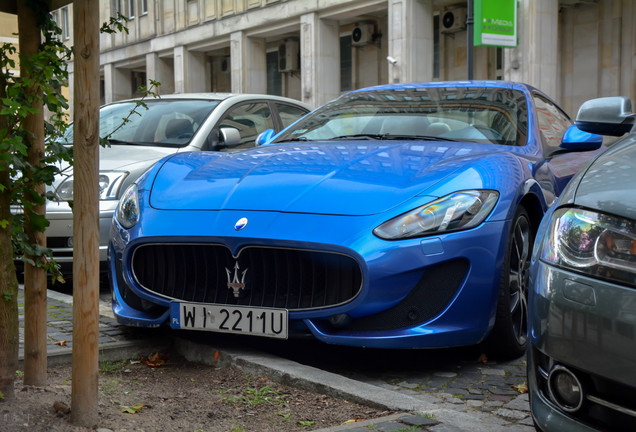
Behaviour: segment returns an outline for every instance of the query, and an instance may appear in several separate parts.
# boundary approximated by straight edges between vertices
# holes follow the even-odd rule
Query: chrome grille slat
[[[133,278],[142,288],[166,298],[185,301],[260,307],[282,307],[292,310],[303,310],[329,307],[348,302],[357,296],[362,286],[362,274],[357,262],[347,255],[332,252],[253,246],[243,248],[237,258],[233,257],[228,248],[219,244],[147,244],[136,247],[132,257],[132,268]],[[247,269],[245,281],[246,289],[241,289],[238,299],[228,285],[226,268],[234,278],[235,265],[238,261],[239,267],[237,274],[240,280],[243,271]]]

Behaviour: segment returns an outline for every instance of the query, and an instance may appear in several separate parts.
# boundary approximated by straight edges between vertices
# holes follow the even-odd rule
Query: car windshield
[[[523,92],[506,88],[470,87],[437,87],[433,88],[389,89],[355,92],[349,93],[314,111],[278,137],[274,142],[357,139],[434,140],[491,143],[506,145],[523,146],[527,140],[527,101]]]
[[[182,147],[188,144],[206,118],[220,102],[215,100],[183,100],[165,99],[161,100],[144,101],[144,105],[136,106],[136,102],[129,102],[117,103],[104,106],[100,109],[100,118],[99,133],[101,138],[105,138],[112,144],[135,145],[146,145],[176,147]],[[62,141],[72,143],[73,135],[73,124],[67,130]]]

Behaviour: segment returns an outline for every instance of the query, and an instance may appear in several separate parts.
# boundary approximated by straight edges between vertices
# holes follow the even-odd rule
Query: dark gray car
[[[532,414],[537,427],[544,431],[617,431],[636,430],[636,130],[632,132],[594,160],[571,181],[556,204],[545,216],[538,232],[532,260],[529,296],[529,326],[528,379]],[[584,103],[577,117],[577,127],[588,132],[619,136],[633,128],[634,120],[629,99],[616,97],[597,99]]]
[[[108,237],[112,217],[121,194],[132,183],[149,167],[163,157],[176,152],[197,151],[213,151],[253,147],[258,134],[268,129],[281,130],[301,117],[310,110],[309,106],[296,100],[269,95],[241,94],[202,93],[169,95],[145,101],[145,106],[136,106],[136,100],[122,101],[100,107],[100,137],[107,137],[110,145],[100,148],[99,160],[100,214],[100,261],[105,271]],[[58,177],[52,187],[56,200],[47,202],[46,211],[50,224],[46,232],[47,246],[52,249],[54,258],[66,274],[71,269],[73,248],[73,217],[69,203],[72,199],[73,183],[72,170]],[[72,125],[66,135],[72,144]],[[134,108],[137,114],[129,115]]]

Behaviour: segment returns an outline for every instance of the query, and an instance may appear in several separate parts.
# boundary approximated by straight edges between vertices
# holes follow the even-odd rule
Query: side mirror
[[[599,149],[603,142],[603,136],[583,131],[573,124],[566,131],[563,136],[559,148],[564,150],[573,151],[587,151]]]
[[[586,132],[615,136],[620,136],[626,133],[630,132],[635,122],[635,114],[631,112],[632,108],[631,100],[626,97],[607,97],[588,100],[582,104],[577,115],[576,124],[579,129]]]
[[[239,130],[235,128],[229,127],[221,127],[219,130],[219,145],[225,147],[232,147],[236,146],[241,143],[241,138]]]
[[[256,146],[260,146],[268,143],[272,139],[275,134],[275,133],[274,129],[267,129],[258,135],[256,139],[255,144]]]

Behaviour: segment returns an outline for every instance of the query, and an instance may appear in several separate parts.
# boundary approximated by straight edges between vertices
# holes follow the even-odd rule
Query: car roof
[[[351,93],[367,91],[388,90],[404,90],[420,88],[466,87],[486,87],[505,88],[525,90],[537,90],[533,87],[524,83],[499,80],[467,80],[463,81],[444,81],[422,82],[401,83],[387,84],[363,88],[352,91]]]
[[[310,106],[303,102],[295,99],[279,96],[263,94],[241,93],[206,92],[199,92],[197,93],[182,93],[161,95],[157,98],[150,97],[146,97],[144,102],[150,102],[157,99],[166,100],[199,100],[222,101],[232,99],[237,102],[256,99],[264,99],[290,103],[302,106],[310,110]],[[139,98],[133,98],[115,101],[104,105],[109,105],[119,103],[139,101],[141,97]]]

